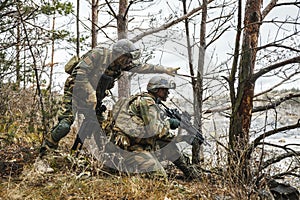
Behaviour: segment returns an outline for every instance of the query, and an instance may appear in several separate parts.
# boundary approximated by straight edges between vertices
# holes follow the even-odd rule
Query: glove
[[[173,130],[179,127],[180,123],[180,121],[175,118],[171,118],[169,119],[170,127],[172,130]]]
[[[166,74],[170,75],[171,76],[175,76],[176,73],[177,75],[177,70],[181,68],[180,67],[176,67],[172,68],[173,67],[168,67],[166,70]]]

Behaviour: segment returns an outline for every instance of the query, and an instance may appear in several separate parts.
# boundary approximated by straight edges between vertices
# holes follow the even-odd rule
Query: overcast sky
[[[185,44],[185,37],[175,41],[179,43],[170,42],[160,46],[150,47],[152,50],[156,50],[153,59],[149,60],[150,63],[157,64],[161,64],[168,67],[175,66],[182,67],[179,71],[180,74],[189,74],[188,63],[185,58],[186,52],[178,43]],[[234,43],[235,32],[232,30],[227,32],[213,45],[207,49],[206,54],[207,61],[206,62],[207,71],[223,62],[231,56]],[[175,0],[169,1],[155,0],[159,3],[147,7],[140,3],[131,7],[134,10],[128,13],[131,14],[142,13],[143,16],[137,17],[136,15],[131,23],[135,26],[134,24],[139,24],[146,27],[146,23],[140,23],[143,17],[147,19],[147,13],[158,13],[160,8],[163,10],[164,16],[169,16],[169,14],[176,14],[180,17],[182,13],[178,11],[181,6],[180,2]],[[295,16],[300,10],[290,6],[284,8],[274,9],[270,14],[266,20],[277,19],[285,19],[288,15]],[[59,53],[55,55],[61,62],[62,67],[56,68],[56,82],[63,86],[64,81],[67,76],[63,71],[63,66],[65,62],[67,62],[69,55]],[[275,26],[269,24],[261,26],[261,35],[265,36],[260,38],[260,45],[264,44],[274,38],[275,36],[274,30],[276,30]],[[86,1],[81,1],[81,18],[89,27],[90,25],[87,19],[91,16]],[[265,79],[259,79],[256,86],[256,90],[263,90],[271,86],[272,82],[276,79],[266,81]],[[99,21],[103,24],[107,23],[104,19],[109,17],[100,12]],[[137,46],[144,47],[141,43],[151,39],[151,36],[150,36],[137,43]],[[133,92],[140,89],[137,83],[133,83],[132,93]],[[299,88],[300,81],[298,81],[293,84],[289,86]],[[168,34],[166,31],[158,34],[163,37]],[[108,40],[103,38],[102,39],[100,33],[98,41],[100,44],[102,40]],[[179,79],[184,81],[182,77],[176,77],[177,82]],[[212,14],[218,14],[218,12],[210,13],[210,18]],[[264,1],[264,6],[266,6],[268,1]],[[291,24],[289,31],[294,28]],[[160,20],[161,16],[158,16],[156,20]],[[300,45],[300,40],[298,36],[298,43]],[[74,6],[77,3],[73,0]],[[139,82],[140,84],[145,85],[145,83]],[[279,35],[285,33],[275,33]],[[140,8],[144,11],[139,12]],[[183,22],[178,25],[182,26]],[[178,51],[175,51],[175,46]],[[211,56],[214,59],[211,61]],[[133,36],[130,34],[129,38]],[[160,23],[158,21],[154,23]],[[195,53],[196,57],[197,57],[197,53]],[[208,63],[209,59],[211,63]]]

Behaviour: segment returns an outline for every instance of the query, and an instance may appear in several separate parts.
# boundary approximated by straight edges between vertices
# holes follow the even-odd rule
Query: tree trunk
[[[20,27],[18,24],[17,29],[17,35],[16,52],[16,87],[19,88],[20,86],[21,80],[21,76],[20,69],[21,71],[20,58],[20,48],[21,50],[20,46],[21,44],[20,37],[21,39],[20,31]]]
[[[197,79],[194,93],[195,93],[194,107],[195,115],[195,124],[198,128],[201,133],[202,131],[202,116],[203,94],[203,80],[204,62],[205,58],[206,40],[206,30],[207,8],[207,0],[203,0],[202,9],[202,15],[200,33],[200,43],[198,59],[198,64]],[[201,144],[196,140],[193,144],[192,151],[193,159],[193,163],[195,164],[199,164],[201,160],[203,160],[204,159],[203,154],[203,150]]]
[[[93,48],[97,46],[97,38],[98,32],[97,28],[98,20],[98,7],[99,1],[97,0],[92,0],[92,48]]]
[[[229,146],[231,151],[228,156],[230,168],[232,169],[232,175],[236,175],[236,179],[241,179],[246,182],[250,180],[250,173],[249,158],[245,157],[245,152],[248,146],[249,140],[249,133],[251,122],[253,103],[254,89],[255,83],[252,77],[254,71],[256,55],[256,49],[258,41],[259,30],[261,19],[261,15],[260,10],[262,1],[247,0],[245,8],[245,16],[244,23],[245,29],[244,29],[242,45],[241,60],[239,67],[239,74],[238,79],[239,79],[236,97],[232,107],[232,113],[230,121],[229,136]]]
[[[128,5],[128,0],[120,0],[119,3],[119,13],[117,17],[117,23],[118,35],[118,39],[122,39],[127,38],[128,28],[128,17],[126,12]],[[118,80],[118,93],[119,97],[128,97],[130,94],[130,80],[128,76],[128,73],[125,72],[123,76]]]
[[[80,0],[77,0],[77,7],[76,22],[76,37],[77,35],[76,40],[76,54],[79,59],[80,56],[80,35],[79,24],[80,20],[79,22],[80,8]]]

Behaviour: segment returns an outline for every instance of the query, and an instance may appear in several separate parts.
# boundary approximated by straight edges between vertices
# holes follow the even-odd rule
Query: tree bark
[[[76,54],[79,59],[80,55],[80,35],[79,24],[80,20],[79,22],[80,8],[80,0],[77,0],[77,9],[76,13],[77,11],[76,18],[76,37],[77,35],[76,40]]]
[[[250,172],[249,159],[245,156],[245,152],[248,147],[249,139],[249,133],[251,122],[253,103],[255,81],[252,77],[254,72],[257,49],[259,30],[261,23],[261,13],[260,9],[262,5],[262,1],[251,0],[247,0],[245,7],[244,31],[243,36],[241,58],[239,66],[239,74],[238,79],[239,79],[236,97],[232,109],[232,113],[230,121],[229,136],[229,146],[231,151],[229,153],[229,164],[232,170],[232,175],[235,174],[237,178],[246,181],[250,180]]]
[[[98,20],[98,7],[99,1],[97,0],[92,0],[92,48],[93,48],[97,46],[97,38],[98,32],[97,28]]]
[[[21,74],[20,70],[21,72],[20,57],[20,53],[21,47],[20,49],[21,43],[21,39],[20,30],[21,28],[19,24],[16,28],[17,28],[17,35],[16,52],[16,87],[18,88],[20,87],[21,79]]]
[[[204,62],[205,58],[206,40],[206,29],[207,11],[207,7],[208,3],[207,0],[203,0],[202,7],[202,15],[200,33],[200,44],[199,51],[198,64],[197,79],[196,84],[194,88],[194,93],[195,97],[194,102],[195,124],[201,133],[202,131],[202,117],[203,95],[203,82]],[[203,156],[203,150],[198,140],[194,140],[196,141],[193,143],[192,152],[192,160],[193,164],[198,164],[204,159]]]
[[[119,3],[119,12],[117,18],[117,19],[118,39],[122,39],[127,38],[128,30],[128,17],[126,12],[127,10],[128,4],[128,0],[120,0]],[[129,73],[124,72],[122,77],[118,80],[118,96],[121,97],[128,97],[130,94],[130,80],[128,74]]]

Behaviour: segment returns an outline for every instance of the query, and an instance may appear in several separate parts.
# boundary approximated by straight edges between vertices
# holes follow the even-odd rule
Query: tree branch
[[[287,60],[274,64],[260,70],[256,73],[253,75],[252,80],[253,82],[260,77],[265,74],[273,70],[286,65],[294,63],[300,63],[300,56],[298,56]]]
[[[278,0],[271,0],[271,1],[262,12],[262,19],[264,19],[270,12],[274,7],[284,6],[291,5],[296,5],[294,6],[300,5],[300,2],[292,2],[278,3],[277,5]]]
[[[138,35],[131,39],[131,41],[135,43],[144,37],[148,35],[150,35],[159,32],[168,28],[188,18],[199,11],[202,10],[202,6],[201,6],[194,9],[188,13],[168,23],[162,25],[162,26],[155,28],[149,30]],[[209,0],[208,3],[212,2],[214,0]]]
[[[252,145],[251,143],[252,149],[256,147],[260,144],[260,141],[270,136],[280,132],[284,132],[283,131],[295,129],[300,127],[300,118],[297,123],[292,125],[282,127],[277,129],[277,128],[270,131],[268,131],[262,134],[256,138],[255,139],[252,143]]]
[[[293,98],[298,97],[300,97],[300,93],[296,94],[291,93],[286,96],[279,99],[278,100],[267,105],[262,106],[258,106],[254,108],[253,108],[252,112],[255,113],[253,112],[258,112],[267,110],[275,108],[281,104],[281,103]]]
[[[234,57],[230,74],[228,79],[230,90],[230,96],[231,104],[234,105],[236,100],[235,97],[236,95],[234,86],[236,79],[235,77],[237,72],[239,56],[240,47],[242,28],[242,1],[240,0],[238,2],[238,18],[237,31],[235,39]]]
[[[291,93],[293,94],[288,94],[287,96],[283,97],[276,101],[270,104],[262,106],[258,106],[253,108],[252,113],[263,111],[267,110],[272,109],[278,106],[282,103],[293,98],[300,97],[300,93],[295,94]],[[214,109],[208,109],[204,111],[204,114],[208,114],[213,113],[226,111],[231,109],[231,106],[228,106],[226,107]]]
[[[273,164],[279,162],[284,159],[287,158],[295,156],[300,156],[300,151],[296,151],[292,152],[289,152],[281,154],[270,159],[263,162],[262,166],[261,164],[261,169],[264,169]]]
[[[254,98],[255,97],[257,97],[261,95],[271,91],[277,87],[281,85],[285,82],[289,80],[294,76],[300,73],[300,72],[297,71],[295,72],[284,79],[278,83],[274,85],[268,89],[259,93],[255,94]]]
[[[206,48],[209,46],[223,35],[230,27],[229,25],[228,27],[227,27],[223,30],[222,31],[221,33],[220,33],[216,36],[209,42],[208,43],[206,46]]]
[[[274,179],[278,179],[283,177],[284,176],[292,176],[300,178],[300,174],[294,173],[292,172],[294,172],[298,169],[300,168],[298,167],[296,167],[286,172],[281,173],[273,175],[272,178]]]
[[[262,46],[258,47],[257,49],[258,51],[265,48],[271,47],[275,47],[282,48],[297,52],[300,52],[300,50],[299,49],[291,48],[293,47],[277,44],[271,43],[273,44],[269,44]]]
[[[271,0],[271,1],[262,12],[262,21],[267,15],[268,14],[269,14],[271,10],[275,7],[277,2],[279,1],[277,0]]]
[[[134,1],[129,1],[129,5],[127,7],[123,17],[123,20],[125,20],[131,5],[133,5]]]
[[[105,1],[109,8],[112,13],[113,16],[116,20],[117,18],[117,14],[116,14],[108,1],[109,0],[105,0]]]
[[[296,5],[294,6],[300,5],[300,2],[287,2],[283,3],[279,3],[275,5],[277,6],[281,6],[292,5]]]

